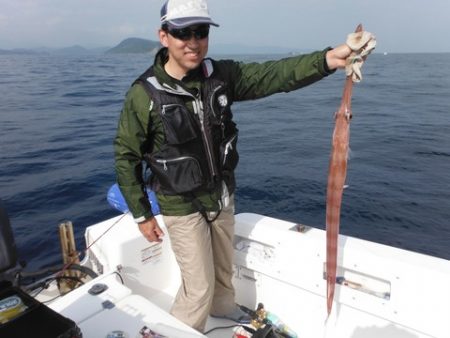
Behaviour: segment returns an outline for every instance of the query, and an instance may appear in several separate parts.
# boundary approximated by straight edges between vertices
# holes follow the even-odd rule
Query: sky
[[[321,49],[328,46],[335,46],[345,41],[347,34],[353,32],[358,23],[363,23],[364,29],[376,35],[378,44],[376,52],[450,52],[450,0],[248,0],[208,0],[210,16],[221,26],[212,30],[210,36],[210,44],[232,44],[252,46],[268,46],[291,47],[296,50]],[[78,45],[88,48],[115,46],[127,37],[138,37],[157,40],[156,32],[160,25],[159,12],[164,0],[0,0],[0,49],[47,47],[57,48]]]

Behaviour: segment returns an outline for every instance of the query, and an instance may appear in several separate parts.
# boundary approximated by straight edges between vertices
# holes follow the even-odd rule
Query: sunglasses
[[[209,29],[210,29],[209,25],[203,24],[205,25],[201,25],[197,26],[194,30],[188,27],[179,29],[171,29],[167,32],[175,38],[183,41],[187,41],[191,39],[193,35],[194,36],[196,40],[207,38],[209,34]]]

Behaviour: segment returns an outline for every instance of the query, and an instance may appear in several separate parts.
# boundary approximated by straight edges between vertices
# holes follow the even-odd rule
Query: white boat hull
[[[450,261],[345,236],[339,238],[338,274],[343,285],[337,285],[333,312],[327,321],[324,272],[325,254],[325,231],[306,227],[304,232],[298,232],[296,224],[254,214],[240,214],[236,216],[235,244],[235,272],[236,302],[254,309],[260,301],[266,309],[278,315],[300,337],[345,337],[358,338],[385,337],[389,338],[450,337]],[[149,243],[143,238],[131,217],[125,214],[87,228],[85,236],[89,251],[85,262],[101,273],[100,277],[54,302],[49,306],[77,322],[85,338],[104,337],[113,330],[121,330],[133,338],[143,325],[157,328],[175,338],[180,337],[203,336],[168,314],[180,281],[180,276],[167,235],[161,244]],[[98,296],[89,295],[87,291],[95,283],[108,284],[108,290]],[[232,337],[232,329],[212,331],[207,337]],[[224,321],[210,318],[206,329],[224,325]],[[105,308],[104,301],[113,305],[112,309]]]

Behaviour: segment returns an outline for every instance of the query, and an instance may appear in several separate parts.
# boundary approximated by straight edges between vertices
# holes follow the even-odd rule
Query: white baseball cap
[[[170,28],[184,28],[192,25],[201,24],[207,24],[216,26],[220,26],[212,20],[209,14],[206,0],[167,0],[161,9],[161,24],[168,24]]]

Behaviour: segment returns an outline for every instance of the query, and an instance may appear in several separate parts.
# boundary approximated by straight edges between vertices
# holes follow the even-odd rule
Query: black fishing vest
[[[227,85],[216,72],[212,72],[212,61],[207,59],[203,64],[205,71],[209,70],[204,79],[201,91],[198,95],[194,95],[178,85],[174,88],[158,82],[151,67],[135,81],[145,88],[153,104],[153,110],[158,112],[163,124],[165,140],[160,149],[156,150],[149,149],[144,158],[151,170],[150,183],[152,189],[168,195],[190,194],[199,191],[213,191],[222,185],[223,180],[226,184],[231,194],[235,188],[234,170],[239,158],[236,147],[238,132],[235,124],[232,120],[231,103],[227,93]],[[191,101],[194,109],[194,114],[186,106],[185,101]]]

